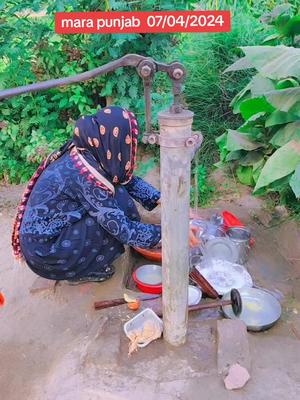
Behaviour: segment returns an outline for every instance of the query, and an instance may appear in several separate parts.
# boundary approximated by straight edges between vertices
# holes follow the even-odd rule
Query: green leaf
[[[285,14],[289,15],[291,10],[292,5],[288,3],[287,3],[276,6],[272,10],[272,11],[263,14],[260,19],[261,21],[262,22],[268,24],[272,23],[277,18],[282,15]]]
[[[1,106],[1,111],[2,115],[6,115],[6,116],[10,115],[11,111],[8,109],[2,108]]]
[[[276,180],[284,177],[288,175],[294,171],[296,167],[300,162],[300,144],[294,140],[292,140],[274,152],[265,163],[255,187],[254,192],[263,187],[268,185]]]
[[[137,97],[138,91],[138,87],[136,86],[130,86],[129,91],[128,91],[131,98],[136,99]]]
[[[254,68],[254,66],[249,60],[247,57],[242,57],[244,58],[239,59],[231,65],[225,69],[223,73],[233,72],[236,71],[243,70],[251,68]]]
[[[296,198],[300,198],[300,164],[298,164],[293,175],[291,177],[289,183],[296,197]]]
[[[255,98],[243,101],[240,106],[240,112],[245,121],[249,119],[252,116],[258,113],[263,112],[272,112],[274,111],[274,107],[269,103],[268,102],[265,97],[257,97],[259,98]]]
[[[215,139],[216,143],[218,146],[220,153],[220,159],[222,162],[225,161],[226,157],[228,153],[228,151],[226,147],[227,139],[227,133],[224,133]]]
[[[277,38],[280,38],[280,35],[277,33],[270,35],[265,38],[262,43],[266,44],[267,43],[271,44],[273,42],[279,39]]]
[[[226,146],[227,138],[227,134],[226,132],[216,138],[215,141],[217,145],[221,148]]]
[[[279,90],[286,89],[292,87],[297,87],[299,86],[299,82],[296,80],[292,78],[288,78],[281,80],[276,84],[275,89]]]
[[[225,161],[228,162],[238,160],[243,156],[244,152],[243,150],[235,150],[237,151],[232,151],[227,154]]]
[[[250,166],[256,164],[265,158],[262,152],[260,151],[249,151],[244,157],[240,159],[240,165],[245,166]]]
[[[230,106],[233,106],[235,102],[236,102],[244,98],[245,95],[251,90],[252,82],[249,82],[237,95],[233,98],[230,104]]]
[[[299,120],[299,116],[294,114],[281,111],[277,110],[276,110],[266,119],[265,123],[265,127],[270,127],[272,126],[284,124],[298,120]]]
[[[283,146],[289,142],[289,141],[294,140],[298,141],[300,144],[300,120],[298,120],[298,121],[290,123],[279,129],[274,135],[270,141],[271,144],[275,147],[279,147]]]
[[[289,181],[291,177],[291,175],[288,175],[284,177],[272,182],[267,188],[266,186],[266,191],[267,193],[272,192],[281,192],[285,190],[285,188],[289,186]]]
[[[287,23],[282,26],[281,33],[285,36],[289,37],[293,37],[296,35],[300,34],[300,15],[295,15],[297,16],[294,16],[287,21]]]
[[[262,76],[258,74],[253,77],[253,78],[251,82],[251,93],[253,97],[257,97],[264,96],[266,92],[268,92],[274,90],[275,88],[274,82],[270,79]]]
[[[279,46],[255,46],[241,47],[250,63],[254,66],[261,75],[268,78],[278,80],[284,78],[293,77],[300,78],[300,49],[281,45]]]
[[[274,24],[277,30],[281,35],[286,36],[284,33],[284,31],[287,25],[290,20],[290,16],[288,15],[280,15],[274,22]]]
[[[243,167],[245,166],[243,166],[239,166],[236,171],[237,176],[240,182],[245,185],[252,186],[254,185],[253,172],[253,168],[250,166]]]
[[[261,172],[265,163],[265,159],[263,158],[255,164],[253,166],[253,178],[255,182],[256,184],[258,180]]]
[[[260,147],[262,147],[262,144],[260,143],[253,142],[246,137],[245,134],[238,133],[240,132],[234,130],[228,129],[227,139],[226,146],[227,150],[231,151],[242,150],[247,150],[249,151],[254,150]]]
[[[248,99],[251,99],[251,93],[249,92],[245,94],[243,98],[235,102],[233,106],[233,113],[236,114],[240,113],[240,107],[243,102],[244,101]]]
[[[294,112],[299,115],[300,105],[300,87],[292,88],[272,91],[267,94],[266,95],[267,100],[276,108],[282,111],[286,112],[290,111],[291,113]]]
[[[61,99],[58,106],[60,109],[65,107],[68,103],[68,99],[69,98],[65,97]]]
[[[246,133],[249,139],[257,140],[256,139],[261,136],[262,136],[262,130],[264,126],[265,120],[265,112],[260,112],[256,114],[255,114],[248,119],[245,123],[238,128],[238,132]]]

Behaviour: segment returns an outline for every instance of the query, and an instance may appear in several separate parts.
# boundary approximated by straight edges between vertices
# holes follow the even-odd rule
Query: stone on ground
[[[227,390],[233,390],[243,388],[250,378],[250,376],[246,368],[245,368],[238,364],[235,364],[230,367],[228,374],[224,380],[225,386]]]

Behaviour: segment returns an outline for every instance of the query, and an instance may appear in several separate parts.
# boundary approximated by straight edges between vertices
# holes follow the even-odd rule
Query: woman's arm
[[[85,177],[78,174],[76,180],[74,187],[74,193],[78,200],[92,217],[96,219],[99,224],[110,234],[122,243],[135,247],[150,248],[157,244],[161,237],[161,229],[159,225],[144,224],[139,222],[130,220],[119,207],[119,205],[112,195],[108,192],[98,187],[97,186],[95,181],[88,181]]]
[[[158,204],[160,197],[160,192],[151,185],[139,177],[133,176],[129,183],[124,186],[130,195],[143,206],[146,210],[150,211],[154,209]]]

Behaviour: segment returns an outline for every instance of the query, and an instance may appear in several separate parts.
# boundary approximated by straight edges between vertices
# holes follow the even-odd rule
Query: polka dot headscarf
[[[74,135],[73,142],[82,155],[91,166],[99,171],[113,184],[124,184],[130,180],[136,163],[136,154],[138,130],[138,126],[134,114],[120,107],[111,106],[98,111],[95,115],[81,117],[77,122],[74,131]]]

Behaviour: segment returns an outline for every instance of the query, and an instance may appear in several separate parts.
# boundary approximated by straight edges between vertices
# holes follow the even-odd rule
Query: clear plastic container
[[[152,309],[148,308],[147,308],[130,320],[124,324],[124,331],[127,337],[130,339],[129,333],[131,331],[139,329],[143,326],[145,322],[150,320],[158,322],[161,328],[161,332],[163,332],[163,322],[155,313]],[[144,347],[148,345],[151,341],[151,340],[142,343],[138,343],[138,347]]]

